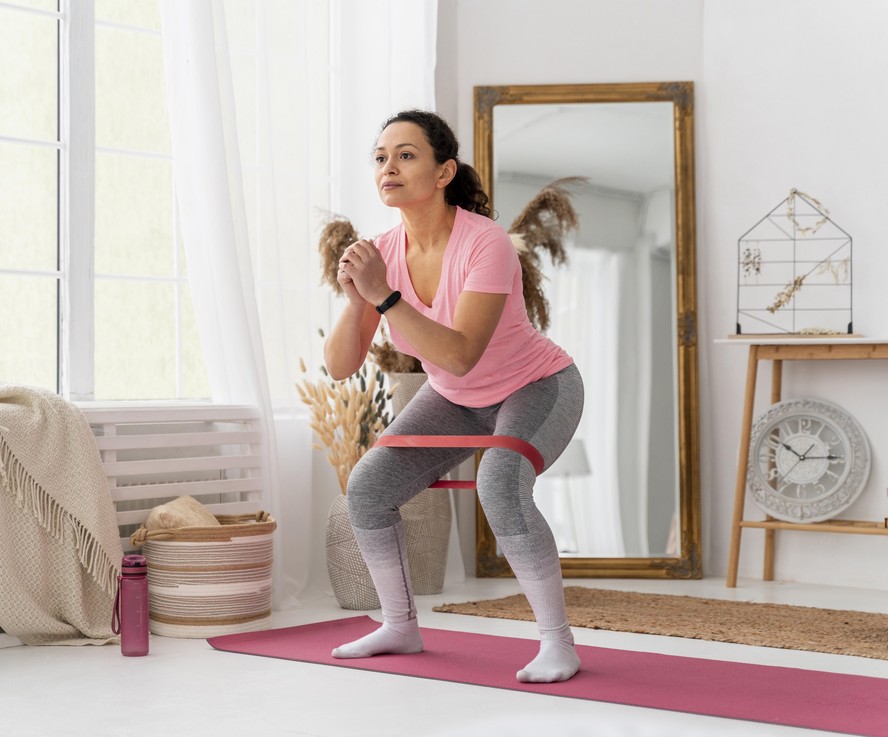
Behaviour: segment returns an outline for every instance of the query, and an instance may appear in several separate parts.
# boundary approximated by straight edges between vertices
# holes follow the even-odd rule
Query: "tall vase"
[[[442,489],[425,489],[400,509],[404,525],[408,559],[414,595],[438,594],[443,590],[452,518],[449,493]],[[340,494],[334,500],[328,515],[326,534],[326,553],[328,574],[338,603],[343,609],[368,610],[380,608],[380,602],[368,570],[354,537],[348,514],[348,500],[346,495]],[[390,385],[394,387],[392,403],[395,414],[401,411],[426,381],[425,373],[390,374]]]
[[[401,514],[404,522],[407,551],[414,593],[418,595],[438,594],[443,590],[451,528],[452,514],[449,493],[443,489],[425,489],[401,508]],[[392,404],[395,415],[399,414],[427,380],[425,373],[399,373],[388,375],[393,389]]]
[[[341,608],[353,610],[368,610],[380,608],[378,596],[366,565],[356,542],[349,518],[347,495],[339,494],[334,500],[328,515],[326,534],[326,556],[328,573],[335,596]]]

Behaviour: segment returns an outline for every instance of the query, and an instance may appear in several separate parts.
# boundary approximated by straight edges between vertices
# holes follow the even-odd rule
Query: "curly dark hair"
[[[459,143],[449,124],[436,113],[417,109],[411,109],[402,111],[390,117],[381,128],[381,132],[393,123],[406,122],[418,125],[423,131],[433,150],[436,162],[442,164],[451,159],[455,161],[457,166],[456,174],[445,190],[445,197],[447,204],[460,207],[492,219],[493,215],[488,195],[483,190],[479,176],[473,167],[459,160]]]

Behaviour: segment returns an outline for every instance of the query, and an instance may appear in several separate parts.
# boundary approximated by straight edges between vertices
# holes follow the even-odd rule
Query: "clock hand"
[[[810,447],[803,453],[799,456],[800,461],[801,460],[806,460],[807,458],[807,453],[811,451],[815,446],[813,442]]]
[[[830,454],[826,456],[808,456],[807,459],[812,460],[818,459],[835,460],[839,460],[843,458],[843,457]]]
[[[778,479],[777,483],[778,487],[783,481],[794,469],[805,458],[801,455],[798,460]]]
[[[790,451],[798,457],[801,457],[798,453],[792,446],[785,442],[780,441],[782,446]]]

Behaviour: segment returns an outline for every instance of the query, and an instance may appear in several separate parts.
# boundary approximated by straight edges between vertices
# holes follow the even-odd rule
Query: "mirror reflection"
[[[564,177],[584,177],[584,182],[569,185],[581,225],[568,239],[569,263],[563,267],[546,264],[545,294],[551,304],[549,335],[572,355],[584,376],[586,393],[583,419],[574,440],[560,459],[537,480],[535,498],[553,529],[565,576],[632,576],[699,577],[699,475],[697,419],[695,257],[693,161],[693,87],[691,83],[482,87],[475,88],[475,164],[501,221],[508,224],[545,184]],[[480,512],[477,547],[478,575],[508,575],[508,568]]]
[[[670,102],[502,105],[493,110],[495,207],[502,222],[511,222],[526,202],[554,178],[583,175],[586,183],[570,186],[581,227],[569,237],[569,265],[547,269],[546,293],[550,303],[550,336],[573,356],[584,377],[586,399],[583,419],[569,451],[538,480],[536,498],[555,535],[559,549],[564,556],[637,556],[676,555],[674,531],[678,501],[676,441],[675,335],[671,328],[674,305],[674,185],[673,110]]]

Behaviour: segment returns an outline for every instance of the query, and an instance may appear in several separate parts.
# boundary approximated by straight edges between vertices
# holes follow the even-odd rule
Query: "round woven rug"
[[[730,601],[673,595],[647,594],[573,586],[564,588],[570,626],[617,631],[669,636],[882,659],[888,659],[888,614],[860,612],[774,604]],[[534,617],[525,597],[521,594],[498,599],[436,606],[433,611],[489,617],[533,621]]]

